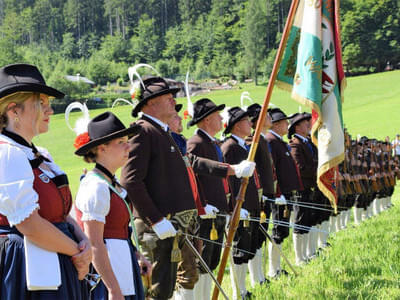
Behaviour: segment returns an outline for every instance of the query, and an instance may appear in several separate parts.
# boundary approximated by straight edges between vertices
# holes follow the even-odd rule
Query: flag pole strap
[[[292,0],[286,23],[275,60],[268,84],[261,111],[258,120],[248,157],[248,161],[254,161],[254,159],[258,145],[261,131],[265,121],[265,119],[273,89],[284,51],[294,19],[296,10],[298,6],[299,0]],[[246,177],[242,179],[242,180],[238,195],[237,194],[236,203],[231,220],[226,242],[227,247],[224,249],[219,268],[217,279],[220,285],[222,283],[225,269],[229,255],[231,245],[239,223],[240,210],[244,201],[246,190],[250,178]],[[212,297],[212,300],[218,300],[219,289],[215,286]]]

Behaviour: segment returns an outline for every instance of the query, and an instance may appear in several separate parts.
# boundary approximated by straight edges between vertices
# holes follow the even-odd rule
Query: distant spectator
[[[397,134],[395,139],[392,142],[393,152],[394,150],[394,155],[395,155],[400,158],[400,134]]]

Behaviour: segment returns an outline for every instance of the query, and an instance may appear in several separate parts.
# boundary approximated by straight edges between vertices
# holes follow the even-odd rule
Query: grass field
[[[400,299],[400,253],[399,249],[400,239],[400,193],[396,191],[394,197],[396,206],[378,216],[368,220],[356,228],[351,227],[338,233],[329,241],[333,246],[310,264],[299,269],[300,276],[295,278],[291,276],[273,282],[267,287],[259,287],[253,290],[256,299]],[[343,111],[345,125],[353,136],[359,134],[382,139],[388,135],[392,139],[396,133],[400,133],[400,71],[348,78]],[[51,121],[51,131],[36,138],[35,144],[48,148],[55,160],[69,175],[73,196],[76,193],[82,168],[91,167],[73,154],[74,149],[72,145],[75,137],[74,133],[67,128],[63,115],[54,115]],[[217,103],[224,103],[230,106],[240,105],[240,93],[248,90],[252,98],[260,103],[264,96],[266,87],[243,84],[238,89],[214,92],[206,95]],[[280,107],[288,114],[298,111],[299,105],[290,98],[290,94],[275,88],[271,102]],[[131,109],[125,105],[112,110],[127,125],[134,120],[130,116]],[[288,254],[290,260],[294,262],[294,256],[291,238],[284,242],[284,252]],[[223,285],[226,291],[231,294],[229,274],[226,275]],[[92,110],[91,117],[95,116],[105,110]],[[192,133],[193,129],[184,131],[188,138]],[[178,102],[186,103],[186,99],[178,99]],[[303,106],[302,111],[310,111]],[[72,114],[75,119],[79,114]],[[193,97],[193,101],[201,97]]]
[[[309,264],[296,269],[300,276],[296,277],[292,275],[273,281],[268,287],[258,287],[250,291],[254,293],[254,299],[400,299],[400,253],[399,249],[400,237],[399,227],[400,223],[400,194],[397,189],[393,198],[395,206],[379,215],[367,220],[357,227],[351,226],[339,232],[329,240],[332,246],[326,250]],[[287,238],[284,244],[284,250],[290,261],[294,263],[294,255],[291,238]],[[230,290],[229,274],[224,278],[226,290]],[[247,287],[251,286],[248,281]],[[289,271],[288,267],[284,268]]]

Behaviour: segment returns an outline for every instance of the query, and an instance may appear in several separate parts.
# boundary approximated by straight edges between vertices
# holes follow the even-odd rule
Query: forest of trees
[[[115,82],[123,83],[127,81],[127,68],[136,63],[142,62],[151,64],[157,68],[163,76],[181,79],[189,68],[193,79],[217,78],[242,80],[248,77],[265,81],[271,70],[291,0],[65,0],[0,0],[0,65],[16,62],[26,62],[38,65],[49,83],[64,90],[71,90],[71,84],[64,81],[64,76],[80,73],[100,85]],[[399,0],[341,0],[343,54],[346,71],[354,74],[383,71],[388,63],[397,66],[400,61],[400,21]]]

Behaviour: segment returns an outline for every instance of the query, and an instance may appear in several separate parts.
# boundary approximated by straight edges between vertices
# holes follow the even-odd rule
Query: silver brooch
[[[47,184],[48,182],[49,184],[50,178],[48,176],[42,173],[42,174],[39,175],[39,177],[43,182]]]

